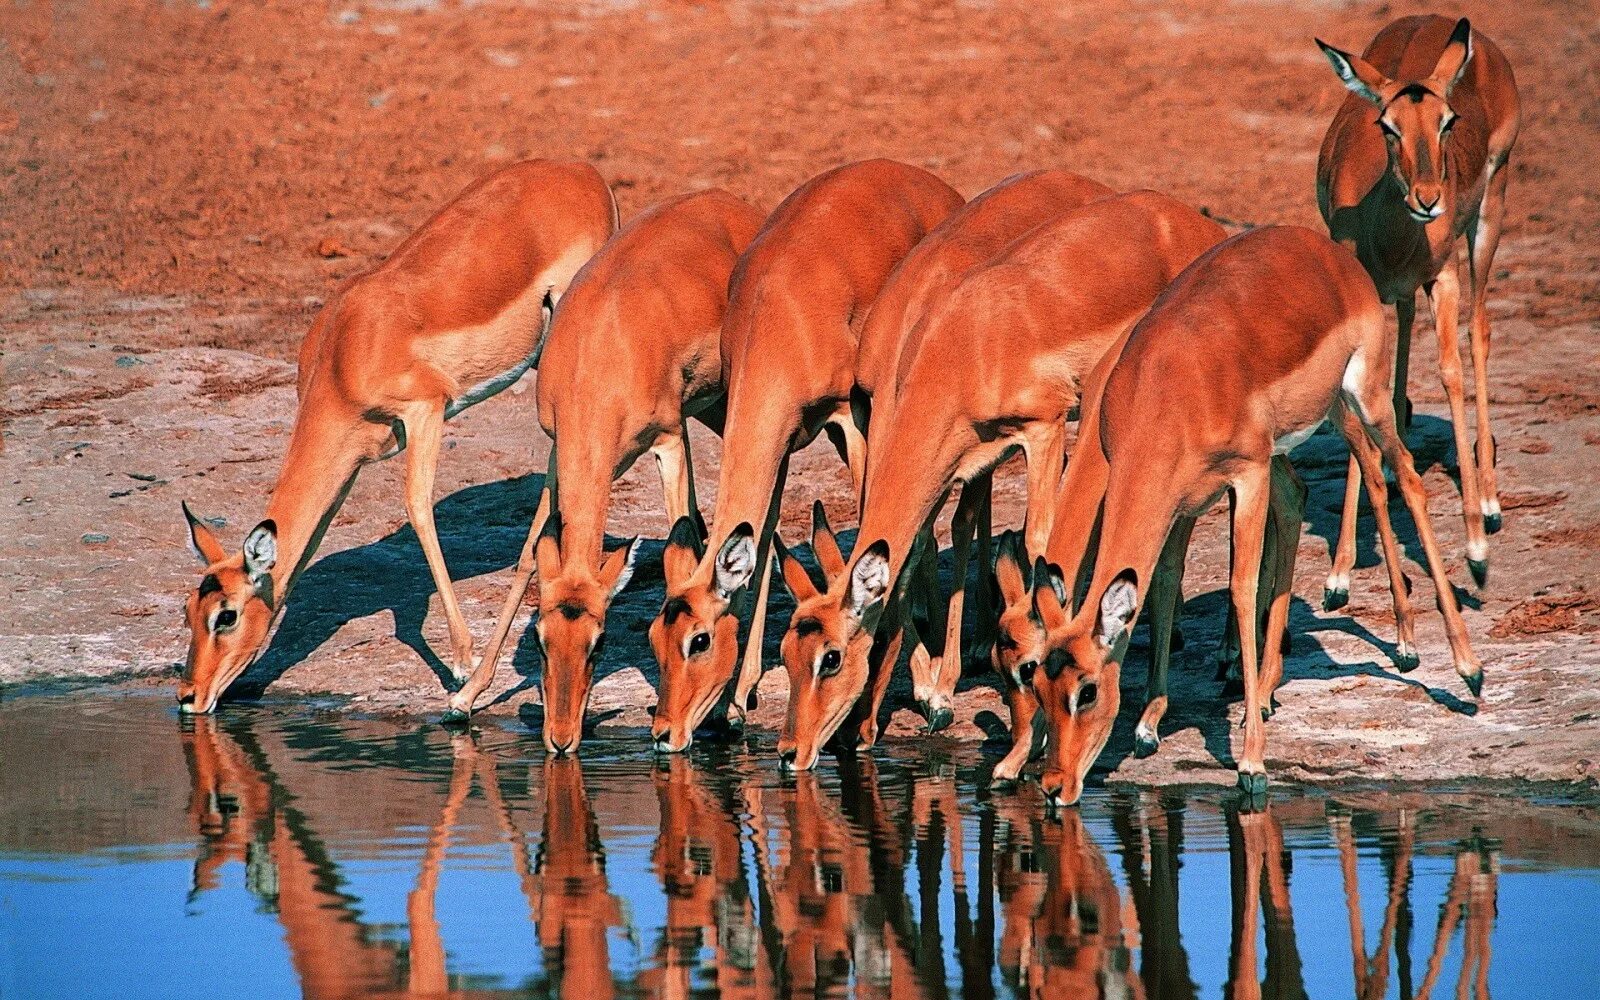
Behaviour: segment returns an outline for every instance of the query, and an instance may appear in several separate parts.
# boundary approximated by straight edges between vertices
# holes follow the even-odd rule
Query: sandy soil
[[[8,8],[0,33],[0,344],[3,348],[0,683],[11,687],[79,678],[154,685],[183,654],[180,604],[195,579],[177,501],[226,519],[222,534],[234,542],[259,516],[293,417],[292,350],[336,281],[371,265],[451,194],[483,171],[526,155],[585,156],[613,182],[626,215],[681,189],[719,184],[768,208],[811,173],[860,156],[889,155],[935,169],[969,196],[1018,169],[1064,165],[1120,186],[1162,188],[1232,222],[1316,222],[1312,180],[1318,139],[1342,92],[1308,39],[1312,33],[1351,48],[1418,4],[1080,3],[1061,13],[1015,3],[731,3],[443,4],[420,0],[308,5],[205,1],[104,9],[42,3]],[[1342,493],[1343,446],[1318,437],[1295,455],[1313,490],[1292,619],[1295,644],[1268,749],[1275,773],[1295,777],[1600,779],[1600,475],[1600,135],[1600,27],[1583,2],[1466,7],[1515,64],[1526,110],[1491,303],[1495,324],[1493,383],[1507,528],[1493,540],[1490,588],[1468,597],[1468,621],[1490,680],[1477,706],[1453,675],[1436,615],[1421,618],[1422,669],[1402,678],[1387,665],[1394,629],[1367,516],[1351,608],[1327,615],[1317,607]],[[338,693],[365,711],[433,714],[444,706],[434,655],[445,629],[389,463],[364,474],[250,681],[277,697]],[[454,421],[440,472],[439,529],[469,617],[484,637],[530,514],[546,449],[526,382]],[[1228,780],[1230,717],[1210,664],[1224,608],[1225,526],[1214,516],[1198,531],[1166,743],[1155,759],[1126,760],[1132,721],[1120,727],[1103,764],[1136,781]],[[605,726],[644,726],[655,672],[642,633],[661,598],[658,543],[617,607],[597,702]],[[1412,436],[1457,585],[1466,586],[1452,448],[1428,330],[1416,337],[1411,388],[1420,412]],[[783,530],[798,540],[811,499],[822,495],[837,525],[855,519],[846,478],[833,455],[814,446],[792,476]],[[653,471],[639,467],[618,485],[611,533],[660,538],[666,531]],[[968,668],[952,740],[998,733],[1001,707],[985,672]],[[535,651],[523,645],[489,709],[537,724]],[[702,502],[711,515],[719,448],[708,433],[695,442]],[[1013,468],[1003,477],[996,527],[1021,519],[1021,484]],[[783,674],[768,671],[757,722],[781,720]],[[898,694],[890,735],[910,736],[920,723]],[[1137,704],[1144,660],[1140,630],[1124,693]],[[1420,608],[1432,608],[1426,575],[1412,567]],[[774,601],[774,643],[789,605]]]

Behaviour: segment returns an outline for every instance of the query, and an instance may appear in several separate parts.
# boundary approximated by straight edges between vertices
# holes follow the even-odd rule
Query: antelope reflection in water
[[[183,742],[191,779],[188,813],[199,838],[191,898],[218,886],[230,862],[245,866],[245,886],[274,912],[304,996],[316,998],[428,995],[491,996],[507,991],[463,990],[467,977],[452,973],[435,905],[445,861],[476,791],[506,846],[545,973],[513,989],[600,1000],[618,993],[676,998],[713,992],[720,996],[989,997],[996,986],[1015,995],[1192,999],[1201,995],[1179,927],[1184,826],[1216,817],[1215,806],[1172,792],[1144,792],[1113,800],[1103,849],[1077,809],[1050,816],[1034,785],[974,807],[976,872],[968,872],[967,834],[955,768],[936,756],[910,765],[843,758],[836,792],[810,771],[771,787],[741,753],[707,767],[679,754],[651,771],[661,822],[650,860],[665,900],[664,922],[637,980],[615,980],[608,941],[616,927],[638,940],[608,880],[599,824],[578,760],[555,758],[516,767],[515,796],[503,793],[501,774],[509,766],[468,735],[451,739],[447,789],[429,827],[405,908],[404,933],[368,923],[307,811],[283,779],[283,742],[256,735],[251,718],[185,720]],[[1363,837],[1375,844],[1386,899],[1376,949],[1369,955],[1362,918],[1356,823],[1340,806],[1304,800],[1282,813],[1221,807],[1230,864],[1231,929],[1226,997],[1306,997],[1290,891],[1291,866],[1281,819],[1327,824],[1343,878],[1356,997],[1366,1000],[1397,993],[1426,1000],[1435,989],[1458,931],[1463,941],[1457,995],[1485,1000],[1499,866],[1497,850],[1476,836],[1460,843],[1425,970],[1415,986],[1410,957],[1415,813],[1362,814]],[[540,840],[530,841],[517,821],[540,809]],[[533,803],[520,802],[524,766]],[[1190,907],[1220,905],[1196,896]]]

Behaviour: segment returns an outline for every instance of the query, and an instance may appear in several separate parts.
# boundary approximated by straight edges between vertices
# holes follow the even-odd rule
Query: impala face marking
[[[650,623],[649,639],[660,669],[659,697],[652,732],[654,748],[662,752],[679,752],[691,745],[695,729],[707,718],[733,676],[738,656],[738,616],[732,613],[734,598],[749,586],[755,574],[756,556],[752,525],[744,522],[736,527],[711,563],[702,566],[702,544],[698,525],[687,516],[675,522],[663,555],[667,594],[661,613]]]
[[[1472,56],[1470,23],[1465,18],[1459,21],[1431,74],[1426,80],[1407,82],[1392,81],[1361,57],[1341,51],[1318,40],[1318,44],[1347,88],[1380,109],[1376,121],[1388,147],[1390,174],[1402,190],[1407,210],[1416,221],[1429,222],[1445,214],[1449,161],[1446,148],[1459,117],[1449,103],[1451,92],[1465,71]]]
[[[249,533],[239,553],[229,556],[209,528],[183,504],[193,550],[206,566],[206,573],[186,601],[185,616],[190,632],[190,644],[177,695],[181,712],[203,714],[213,711],[220,696],[251,664],[263,648],[275,614],[274,587],[271,572],[277,560],[277,536],[274,521],[263,521]]]
[[[540,616],[535,628],[543,660],[541,691],[544,707],[544,739],[547,750],[558,755],[577,750],[582,737],[583,723],[597,664],[604,648],[606,613],[612,600],[631,580],[639,541],[635,540],[602,556],[598,569],[591,569],[581,557],[564,560],[559,544],[560,518],[551,516],[536,549],[540,584]]]
[[[813,545],[830,579],[845,590],[842,596],[819,589],[801,564],[784,548],[777,546],[784,579],[797,602],[793,624],[784,637],[780,652],[790,680],[790,702],[778,748],[781,767],[800,772],[815,767],[820,750],[847,719],[867,684],[870,671],[869,658],[876,629],[890,585],[889,549],[885,540],[876,540],[859,556],[847,574],[832,533],[818,503],[814,509]]]
[[[1118,576],[1103,595],[1094,629],[1087,629],[1087,617],[1080,615],[1070,623],[1053,587],[1035,587],[1034,598],[1036,613],[1050,634],[1045,659],[1031,677],[1032,690],[1046,716],[1049,735],[1042,786],[1052,806],[1074,805],[1082,795],[1083,781],[1110,736],[1120,705],[1120,661],[1128,632],[1137,610],[1137,585],[1131,569]],[[1040,561],[1035,574],[1048,571]]]

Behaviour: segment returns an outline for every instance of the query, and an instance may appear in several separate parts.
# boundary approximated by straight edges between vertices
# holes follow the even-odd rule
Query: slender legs
[[[1182,582],[1187,554],[1195,519],[1181,516],[1175,522],[1159,558],[1152,580],[1149,594],[1151,659],[1145,708],[1135,732],[1135,756],[1150,757],[1159,747],[1158,725],[1167,708],[1167,680],[1173,624],[1181,601]]]
[[[422,548],[447,618],[452,647],[449,667],[458,679],[472,669],[473,640],[460,609],[438,540],[433,515],[433,497],[436,468],[442,443],[444,413],[442,405],[428,404],[415,406],[402,417],[408,444],[405,496],[407,512]]]
[[[954,558],[952,585],[944,627],[945,636],[941,654],[931,664],[932,690],[923,708],[931,732],[936,732],[947,727],[953,720],[952,702],[962,668],[963,656],[961,636],[967,576],[974,532],[988,507],[992,483],[992,473],[986,471],[964,485],[952,520],[952,538]],[[987,567],[980,564],[979,578],[987,576]],[[980,618],[985,617],[987,609],[980,600]],[[930,561],[934,563],[936,574],[936,555]]]
[[[1497,488],[1495,446],[1489,415],[1488,364],[1490,349],[1490,321],[1486,305],[1486,296],[1500,235],[1504,209],[1504,199],[1509,173],[1503,163],[1489,180],[1476,223],[1466,231],[1471,288],[1470,336],[1475,378],[1477,430],[1476,453],[1485,531],[1491,534],[1499,531],[1502,520]]]
[[[1484,526],[1484,513],[1476,462],[1469,441],[1466,420],[1463,375],[1458,326],[1459,282],[1455,266],[1451,261],[1426,289],[1433,313],[1438,340],[1440,372],[1450,408],[1462,490],[1463,514],[1466,527],[1468,565],[1476,582],[1482,587],[1487,575],[1487,541]]]
[[[1260,696],[1264,712],[1270,717],[1273,711],[1273,694],[1282,679],[1289,612],[1300,533],[1308,491],[1285,456],[1275,456],[1270,463],[1270,510],[1271,524],[1266,549],[1269,563],[1263,566],[1263,582],[1270,581],[1270,602],[1265,623]]]
[[[1264,756],[1265,735],[1260,696],[1257,638],[1255,629],[1258,579],[1270,499],[1270,474],[1266,463],[1249,465],[1232,484],[1236,498],[1233,518],[1231,588],[1236,620],[1241,624],[1239,636],[1245,689],[1244,745],[1238,764],[1240,787],[1252,795],[1263,794],[1266,788]]]
[[[756,574],[757,589],[754,611],[728,711],[728,722],[735,727],[742,727],[746,710],[753,707],[755,688],[761,677],[764,629],[771,582],[770,559],[772,546],[771,540],[779,519],[783,492],[789,466],[789,455],[780,463],[768,507],[767,517],[758,540]]]

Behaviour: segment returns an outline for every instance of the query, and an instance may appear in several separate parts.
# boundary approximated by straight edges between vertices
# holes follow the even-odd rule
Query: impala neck
[[[315,552],[326,529],[347,494],[363,458],[349,425],[319,419],[303,405],[300,418],[296,422],[285,459],[267,506],[266,517],[276,522],[278,557],[271,573],[276,608],[281,608],[297,578]]]
[[[605,529],[610,505],[610,493],[616,464],[614,451],[597,447],[558,447],[555,452],[557,467],[557,500],[561,526],[560,545],[563,566],[583,564],[592,571],[598,568],[603,549]]]
[[[762,532],[772,504],[777,501],[775,485],[797,427],[797,419],[775,407],[743,414],[730,404],[723,447],[716,508],[707,548],[707,566],[738,524],[749,523],[756,532]]]
[[[1112,466],[1113,481],[1107,491],[1103,509],[1099,544],[1092,581],[1074,623],[1091,630],[1096,626],[1103,594],[1120,573],[1131,568],[1136,575],[1137,604],[1134,614],[1135,622],[1149,589],[1154,570],[1174,522],[1179,506],[1177,497],[1164,491],[1140,491],[1130,484],[1116,482],[1116,468]],[[1170,480],[1170,475],[1147,466],[1140,471],[1141,482],[1145,484]]]
[[[938,419],[923,411],[913,415],[915,425],[901,429],[897,409],[893,418],[896,422],[869,443],[870,460],[866,479],[870,486],[854,551],[861,552],[874,541],[882,538],[889,546],[890,581],[897,581],[917,534],[930,519],[952,483],[961,460],[976,441],[967,422],[957,419]]]

